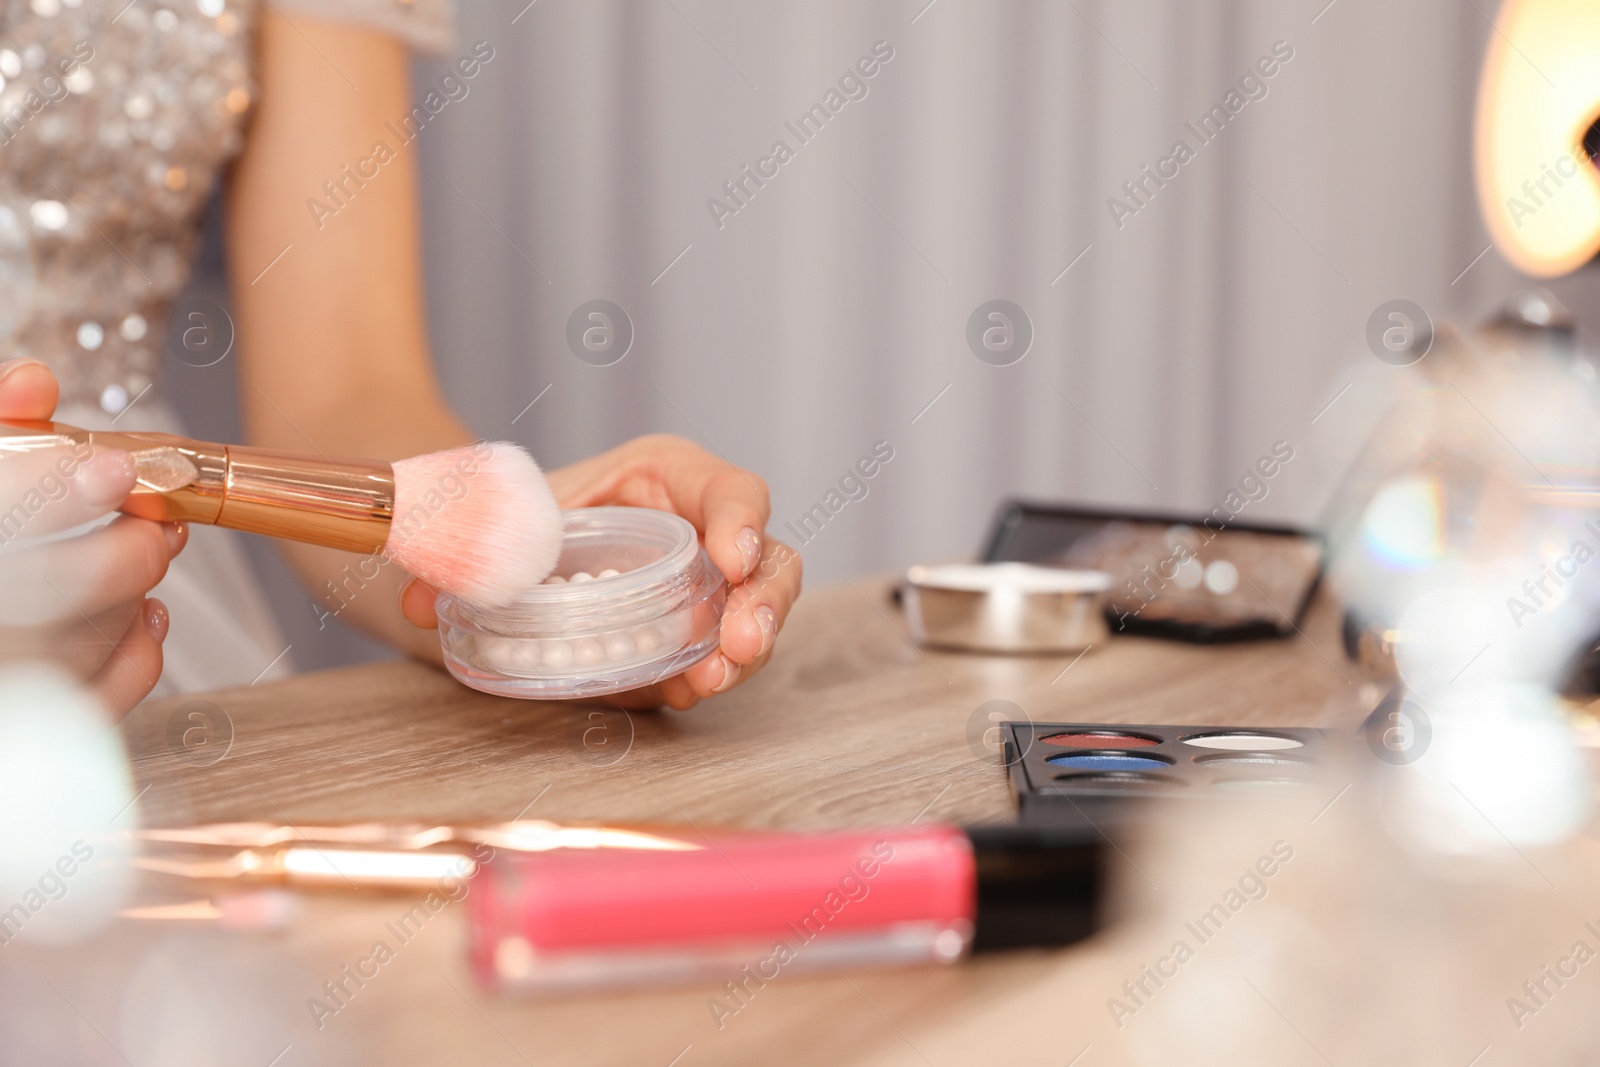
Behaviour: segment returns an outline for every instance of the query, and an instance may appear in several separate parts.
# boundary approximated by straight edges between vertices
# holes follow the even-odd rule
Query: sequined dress
[[[162,359],[170,311],[189,279],[203,212],[224,169],[243,147],[257,87],[253,79],[253,38],[260,9],[256,0],[0,0],[0,359],[28,356],[47,362],[62,383],[62,420],[123,429],[177,429],[153,382]],[[160,693],[248,682],[284,647],[232,534],[210,529],[194,536],[155,594],[167,601],[174,617]],[[290,17],[353,22],[401,37],[416,47],[437,51],[451,40],[448,0],[272,0],[273,8]],[[293,657],[284,656],[265,675],[285,674]]]

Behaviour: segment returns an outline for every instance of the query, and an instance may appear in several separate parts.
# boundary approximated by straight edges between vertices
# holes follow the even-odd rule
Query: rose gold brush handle
[[[128,451],[134,460],[137,482],[119,510],[127,514],[159,521],[184,521],[219,526],[351,551],[376,553],[387,541],[396,493],[391,465],[367,460],[330,460],[320,457],[209,443],[161,433],[88,431],[60,423],[11,421],[0,423],[0,453],[73,445],[106,447]]]
[[[348,849],[302,845],[259,850],[245,849],[218,856],[186,855],[136,855],[131,862],[134,867],[151,872],[185,878],[208,880],[238,880],[251,883],[273,883],[312,887],[339,887],[357,889],[398,889],[438,887],[447,878],[466,880],[476,871],[477,861],[461,849],[410,850]]]

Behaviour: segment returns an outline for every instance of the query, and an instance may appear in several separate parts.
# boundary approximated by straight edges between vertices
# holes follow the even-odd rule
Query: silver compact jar
[[[1061,569],[1011,562],[984,564],[920,565],[909,568],[904,587],[904,605],[912,638],[923,645],[974,651],[1012,653],[1056,653],[1078,651],[1108,639],[1104,610],[1111,579],[1105,572]]]
[[[563,546],[554,575],[507,606],[485,607],[441,592],[436,603],[444,661],[451,674],[469,687],[497,695],[530,699],[594,698],[647,686],[684,671],[717,648],[726,595],[725,579],[703,550],[693,525],[676,515],[646,508],[602,507],[564,511]]]

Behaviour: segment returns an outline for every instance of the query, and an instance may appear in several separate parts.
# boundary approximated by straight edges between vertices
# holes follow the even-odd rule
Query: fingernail
[[[725,656],[721,656],[724,666],[724,676],[722,680],[711,692],[720,694],[733,687],[738,682],[742,672],[741,666]]]
[[[743,576],[748,577],[759,561],[761,550],[761,534],[753,528],[747,526],[741,529],[736,536],[736,544],[740,553]]]
[[[97,449],[89,459],[79,465],[72,478],[76,491],[84,502],[92,506],[111,507],[121,503],[135,483],[136,474],[133,458],[125,451],[114,449]]]
[[[170,558],[174,557],[181,552],[186,543],[187,535],[187,528],[185,524],[178,522],[168,522],[162,524]]]
[[[47,366],[41,360],[26,357],[17,358],[0,362],[0,383],[5,380],[18,370],[26,366],[36,366],[48,370]]]
[[[762,605],[755,610],[753,615],[761,637],[761,644],[757,656],[763,656],[771,649],[776,630],[776,618],[774,610],[770,606]]]
[[[151,598],[145,601],[143,612],[143,620],[145,628],[152,638],[159,644],[163,643],[170,627],[170,616],[167,608],[161,600],[155,598]]]

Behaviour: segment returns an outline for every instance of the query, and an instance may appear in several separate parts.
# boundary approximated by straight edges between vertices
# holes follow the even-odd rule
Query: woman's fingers
[[[753,473],[714,456],[690,442],[669,437],[657,447],[665,453],[659,460],[658,470],[676,512],[691,522],[701,533],[707,553],[730,583],[740,583],[754,570],[762,555],[765,528],[770,514],[770,496],[765,482]]]
[[[28,627],[0,634],[0,653],[32,655],[81,665],[106,706],[120,718],[151,692],[163,668],[162,645],[171,623],[165,605],[143,595],[163,577],[169,562],[186,544],[187,532],[183,525],[124,518],[85,535],[21,548],[16,542],[58,533],[100,519],[119,505],[134,485],[133,462],[126,452],[110,449],[61,448],[7,455],[0,462],[0,602],[0,623]],[[38,421],[52,418],[59,399],[59,386],[47,367],[35,359],[0,361],[0,419]]]
[[[681,676],[665,680],[661,687],[661,700],[674,710],[685,711],[694,707],[701,699]]]
[[[706,698],[723,693],[737,685],[756,669],[753,665],[748,669],[719,650],[679,675],[678,679],[685,683],[697,698]]]
[[[694,443],[671,435],[648,435],[598,456],[549,473],[550,484],[564,508],[616,504],[670,509],[692,523],[701,534],[709,556],[731,583],[745,579],[762,555],[763,534],[770,512],[769,492],[764,482],[756,475],[707,452]]]
[[[59,387],[53,375],[43,363],[37,360],[24,358],[0,362],[0,418],[27,420],[47,420],[51,418],[59,400]]]
[[[89,681],[113,715],[121,718],[152,690],[164,667],[162,646],[171,624],[165,605],[159,599],[151,598],[143,601],[138,617],[128,626],[105,663]]]
[[[54,663],[78,678],[91,676],[102,667],[123,633],[137,617],[143,603],[142,598],[117,605],[94,616],[78,617],[49,626],[0,627],[0,661],[29,660]]]
[[[803,569],[799,555],[780,541],[770,541],[762,559],[749,580],[731,589],[721,623],[721,641],[719,651],[709,656],[678,676],[697,697],[707,697],[727,691],[757,672],[771,655],[778,632],[801,589]]]
[[[114,605],[142,598],[165,574],[170,560],[186,544],[187,531],[184,525],[121,517],[107,526],[84,535],[42,545],[0,553],[0,585],[9,593],[0,603],[0,625],[40,625],[92,616]]]
[[[132,457],[122,450],[66,446],[0,455],[0,546],[22,539],[41,537],[89,523],[117,509],[135,484],[135,470]]]
[[[768,544],[760,562],[748,580],[730,590],[721,628],[721,651],[737,663],[748,666],[771,650],[777,634],[801,591],[803,576],[801,555],[781,541],[772,540]]]
[[[707,553],[731,583],[740,583],[754,571],[762,556],[765,527],[770,513],[770,497],[765,483],[753,473],[725,463],[719,463],[719,468],[706,479],[700,488],[703,538]]]
[[[649,710],[658,708],[664,705],[679,711],[688,710],[698,703],[701,699],[680,675],[644,688],[620,693],[604,699],[605,703],[626,710]]]
[[[414,578],[409,580],[401,587],[400,602],[402,614],[413,625],[422,629],[437,629],[438,623],[435,606],[438,591]]]

